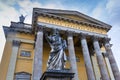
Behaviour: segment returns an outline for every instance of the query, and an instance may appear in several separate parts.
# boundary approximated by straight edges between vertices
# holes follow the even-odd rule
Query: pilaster
[[[34,59],[33,70],[33,77],[32,75],[33,80],[40,80],[40,79],[42,75],[42,66],[43,62],[42,64],[43,52],[43,27],[39,26],[38,26],[37,30],[38,30],[36,38],[35,47]]]
[[[12,45],[13,43],[12,52],[9,65],[7,75],[6,80],[13,80],[14,78],[15,64],[16,66],[17,55],[20,43],[20,41],[14,40],[13,41]]]

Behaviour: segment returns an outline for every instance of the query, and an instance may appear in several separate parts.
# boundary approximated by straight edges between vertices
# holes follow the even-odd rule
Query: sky
[[[109,24],[113,27],[111,29],[108,33],[109,37],[111,37],[111,39],[110,43],[113,44],[112,48],[115,58],[120,70],[120,51],[119,53],[120,47],[120,4],[120,0],[0,0],[0,61],[1,63],[1,59],[5,43],[6,39],[5,41],[4,33],[2,28],[3,24],[5,26],[10,26],[10,22],[13,21],[17,22],[19,21],[19,17],[22,13],[24,16],[27,15],[24,23],[28,23],[31,24],[32,15],[32,11],[33,7],[43,8],[56,9],[71,10],[75,10],[85,14],[99,20]]]

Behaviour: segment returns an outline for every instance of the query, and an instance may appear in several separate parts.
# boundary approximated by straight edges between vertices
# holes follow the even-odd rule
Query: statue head
[[[53,31],[53,35],[59,35],[59,30],[58,29],[54,29]]]

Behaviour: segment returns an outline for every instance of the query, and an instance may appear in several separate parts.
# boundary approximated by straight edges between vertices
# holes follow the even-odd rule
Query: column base
[[[42,80],[72,80],[73,76],[74,78],[74,73],[69,72],[69,70],[47,70],[49,71],[44,72],[41,78],[39,79]]]

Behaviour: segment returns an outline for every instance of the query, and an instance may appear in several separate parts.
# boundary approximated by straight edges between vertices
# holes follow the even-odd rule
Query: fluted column
[[[101,52],[98,40],[96,37],[94,37],[93,42],[93,44],[97,58],[98,63],[101,75],[102,79],[103,80],[110,80],[109,77],[105,63]]]
[[[115,80],[120,80],[120,74],[117,64],[113,55],[113,53],[111,49],[111,47],[109,43],[109,40],[111,39],[106,39],[104,40],[104,44],[106,51],[106,53],[108,57],[110,64],[110,65],[112,69],[112,70]]]
[[[20,43],[20,41],[14,40],[13,39],[13,43],[12,52],[9,65],[7,75],[6,80],[13,80],[14,78],[15,64],[16,66],[17,55]]]
[[[76,60],[74,47],[73,38],[72,34],[68,34],[67,41],[68,39],[68,46],[69,56],[71,68],[71,70],[74,74],[75,73],[73,80],[80,80],[78,78],[78,74]]]
[[[37,33],[36,41],[35,46],[34,60],[33,71],[33,79],[31,80],[40,80],[40,79],[42,75],[42,65],[43,51],[43,29],[41,28],[37,28],[39,29]],[[39,25],[39,27],[40,27],[40,26]]]
[[[87,74],[88,80],[95,80],[94,74],[92,66],[90,57],[87,43],[86,38],[87,37],[83,34],[80,36],[82,49],[85,63],[86,70]]]

